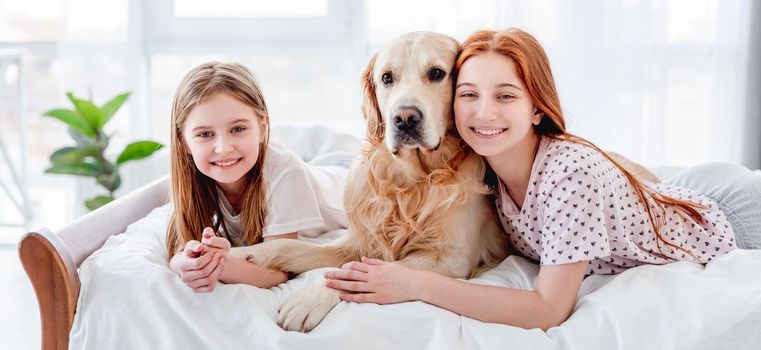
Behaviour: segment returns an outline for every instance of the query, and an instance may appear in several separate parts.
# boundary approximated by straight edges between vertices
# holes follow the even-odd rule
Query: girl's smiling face
[[[217,182],[220,187],[227,193],[239,192],[243,187],[244,175],[253,168],[258,159],[259,149],[264,138],[267,126],[266,121],[255,113],[252,107],[245,104],[225,92],[218,92],[206,98],[189,113],[182,132],[183,138],[196,166],[200,172]]]
[[[534,133],[533,126],[540,122],[542,114],[537,112],[523,84],[516,74],[514,60],[497,53],[489,52],[470,57],[462,64],[457,78],[454,102],[454,109],[456,126],[461,136],[477,153],[488,158],[508,154],[512,150],[530,140]]]

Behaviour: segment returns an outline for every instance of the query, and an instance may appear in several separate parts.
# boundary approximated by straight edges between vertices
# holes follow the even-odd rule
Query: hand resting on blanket
[[[183,251],[177,253],[170,261],[170,269],[179,275],[182,281],[196,292],[209,292],[213,291],[229,259],[228,255],[230,247],[230,243],[225,239],[220,237],[216,237],[212,229],[207,227],[204,231],[202,241],[191,240],[186,243]]]

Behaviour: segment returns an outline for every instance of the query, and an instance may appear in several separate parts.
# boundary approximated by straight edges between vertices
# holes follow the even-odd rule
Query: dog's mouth
[[[410,147],[415,148],[421,146],[423,142],[422,143],[421,137],[417,134],[412,135],[408,135],[404,134],[406,135],[397,136],[398,142],[397,140],[397,144],[403,147]]]
[[[421,148],[422,152],[426,154],[429,154],[434,152],[438,150],[441,144],[443,137],[439,137],[439,138],[436,144],[432,147],[425,147]]]
[[[391,150],[394,156],[399,156],[403,150],[418,150],[425,154],[430,154],[438,150],[440,147],[443,137],[440,137],[434,145],[426,145],[420,137],[407,136],[403,136],[398,138]]]

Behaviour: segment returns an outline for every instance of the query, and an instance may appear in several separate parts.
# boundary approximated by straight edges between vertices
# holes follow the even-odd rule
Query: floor
[[[3,322],[0,322],[0,349],[40,349],[40,322],[38,306],[32,287],[24,271],[18,258],[17,248],[16,244],[0,244],[0,309],[5,316]]]

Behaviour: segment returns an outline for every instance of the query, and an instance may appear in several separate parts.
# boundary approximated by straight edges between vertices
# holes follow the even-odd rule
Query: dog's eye
[[[428,72],[428,76],[429,80],[434,81],[438,81],[442,80],[445,76],[446,74],[442,69],[438,68],[433,68]]]
[[[393,83],[393,77],[391,73],[389,72],[387,72],[383,74],[381,79],[384,85],[389,85]]]

